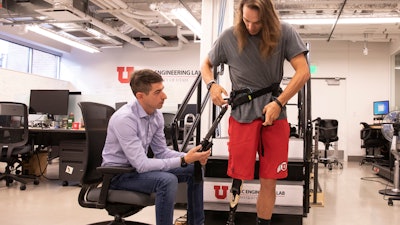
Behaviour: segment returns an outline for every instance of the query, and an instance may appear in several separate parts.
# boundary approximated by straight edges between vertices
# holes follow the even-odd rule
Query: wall
[[[67,80],[74,84],[77,89],[82,92],[82,95],[76,101],[98,101],[109,105],[114,106],[116,102],[127,101],[131,101],[133,96],[128,83],[121,83],[118,78],[117,67],[134,67],[134,70],[147,68],[156,70],[163,74],[165,88],[168,98],[164,104],[163,111],[170,112],[176,112],[178,103],[181,103],[193,82],[199,73],[199,44],[193,44],[184,45],[180,51],[173,51],[169,50],[161,51],[156,51],[141,50],[130,45],[126,45],[123,49],[106,49],[103,53],[95,54],[85,53],[81,51],[72,51],[71,54],[65,54],[62,60],[61,79]],[[125,71],[123,75],[126,79],[129,74]]]
[[[0,101],[5,101],[20,102],[24,103],[29,106],[30,90],[33,89],[67,89],[71,91],[74,91],[73,85],[70,82],[61,80],[55,79],[29,74],[14,71],[0,68],[0,85],[1,89],[0,96]],[[75,102],[72,100],[69,104],[69,108],[71,111],[75,110]],[[32,120],[41,118],[41,116],[37,116],[31,115],[29,119]],[[73,100],[73,97],[69,98]]]
[[[56,79],[53,79],[45,77],[29,74],[14,71],[0,68],[0,84],[1,88],[0,97],[0,101],[14,101],[29,104],[30,90],[33,89],[68,89],[72,91],[74,90],[73,86],[70,82]]]
[[[369,123],[373,122],[372,103],[375,100],[390,99],[390,62],[389,43],[368,43],[369,53],[367,57],[362,54],[363,43],[343,42],[310,41],[310,62],[317,67],[317,71],[311,77],[341,77],[340,86],[328,86],[324,80],[312,79],[312,118],[334,118],[339,120],[339,149],[344,150],[345,157],[350,156],[364,155],[365,151],[359,147],[361,143],[359,136],[360,122],[364,121]],[[75,49],[63,55],[61,74],[61,79],[68,81],[72,84],[71,89],[82,92],[81,96],[75,96],[72,102],[85,101],[96,101],[114,106],[115,102],[122,101],[129,101],[133,98],[128,84],[119,82],[118,77],[117,67],[128,67],[132,66],[136,69],[147,68],[164,71],[168,70],[180,70],[199,71],[199,54],[200,48],[199,44],[186,45],[179,51],[159,51],[155,52],[142,50],[128,45],[121,49],[108,49],[99,54],[89,54]],[[34,76],[15,82],[14,77],[4,76],[7,70],[0,70],[0,83],[7,85],[9,93],[1,92],[0,99],[10,99],[21,100],[20,93],[27,95],[22,100],[26,100],[33,83],[39,83],[44,86],[54,88],[60,84]],[[178,75],[165,76],[165,90],[168,95],[163,111],[176,112],[177,104],[181,102],[191,85],[196,75]],[[291,123],[297,123],[297,110],[288,110],[291,111],[289,117]],[[285,76],[291,77],[293,71],[287,66]],[[74,110],[79,119],[79,109]],[[206,114],[203,119],[207,118]]]
[[[366,57],[362,53],[363,43],[359,42],[311,42],[311,65],[317,65],[317,72],[311,77],[341,77],[346,79],[340,81],[340,86],[329,86],[321,80],[316,81],[312,80],[312,118],[320,117],[337,118],[339,121],[339,149],[345,150],[345,158],[348,156],[364,155],[365,151],[360,148],[360,122],[373,123],[372,102],[376,100],[385,100],[390,98],[390,57],[388,44],[384,43],[368,43],[369,53]]]

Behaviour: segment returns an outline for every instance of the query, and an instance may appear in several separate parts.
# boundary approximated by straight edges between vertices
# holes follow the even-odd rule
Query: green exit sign
[[[318,68],[314,65],[310,65],[310,73],[312,74],[316,73],[317,69]]]

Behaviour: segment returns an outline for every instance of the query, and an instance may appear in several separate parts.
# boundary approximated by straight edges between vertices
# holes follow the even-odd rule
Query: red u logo
[[[134,69],[134,67],[117,67],[118,77],[119,82],[122,83],[129,83],[130,79],[129,79],[131,74],[133,73]],[[127,72],[127,76],[124,76],[124,72],[126,71]]]
[[[228,196],[227,195],[228,186],[214,186],[215,196],[218,199],[224,199]],[[222,189],[222,194],[220,193],[220,189]]]

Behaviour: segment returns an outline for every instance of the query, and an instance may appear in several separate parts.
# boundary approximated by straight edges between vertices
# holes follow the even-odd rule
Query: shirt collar
[[[148,119],[155,116],[153,115],[156,113],[154,113],[150,115],[147,114],[147,113],[136,99],[133,103],[133,108],[136,108],[137,110],[137,112],[140,118],[146,118]]]

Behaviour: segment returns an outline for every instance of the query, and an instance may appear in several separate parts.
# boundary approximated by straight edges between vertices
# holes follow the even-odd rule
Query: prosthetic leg
[[[235,215],[237,207],[239,202],[240,194],[242,190],[242,180],[238,179],[233,179],[231,191],[231,197],[229,214],[228,219],[226,223],[226,225],[235,225]]]

